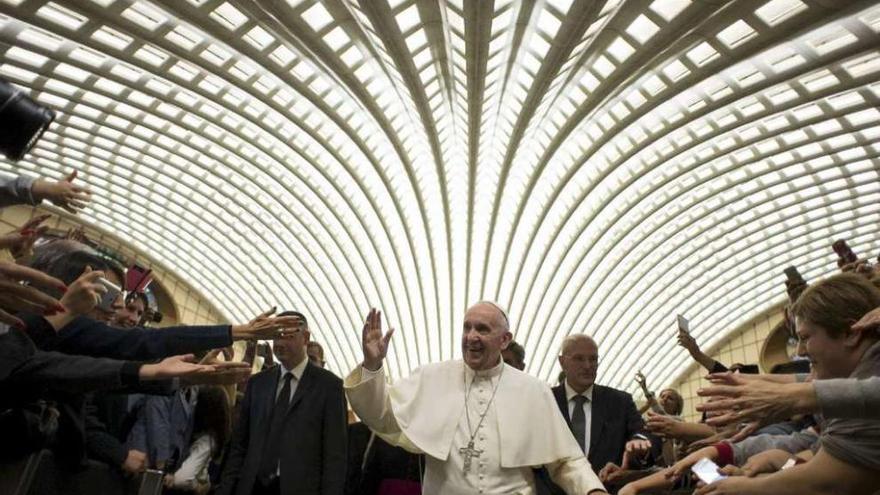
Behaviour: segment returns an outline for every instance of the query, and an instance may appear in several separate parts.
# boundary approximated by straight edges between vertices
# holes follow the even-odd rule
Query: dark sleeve
[[[648,433],[645,429],[645,424],[635,405],[634,401],[631,395],[625,392],[623,399],[624,399],[624,411],[626,415],[627,429],[627,440],[631,439],[636,435],[641,435],[648,439]]]
[[[37,351],[14,369],[4,381],[4,385],[37,386],[50,390],[77,393],[102,390],[114,390],[137,383],[140,364],[107,359],[71,355],[53,352]]]
[[[710,373],[722,373],[728,371],[728,368],[724,365],[716,360],[714,363],[713,367],[711,368]]]
[[[94,397],[88,397],[85,408],[85,420],[86,448],[89,457],[117,468],[123,464],[128,454],[128,450],[122,442],[121,442],[109,432],[105,424],[98,419],[97,414],[97,409],[93,401]]]
[[[238,420],[234,428],[228,451],[224,460],[224,465],[216,495],[231,495],[234,491],[240,476],[249,442],[249,427],[252,399],[253,382],[247,386],[243,399],[239,405]]]
[[[327,401],[325,405],[325,414],[323,419],[322,478],[321,486],[322,495],[344,495],[347,464],[347,408],[341,380],[333,376],[332,386],[328,391]]]
[[[24,317],[28,332],[38,347],[42,349],[89,356],[144,361],[164,358],[170,356],[229,346],[232,342],[230,325],[168,327],[159,329],[139,328],[125,329],[113,328],[101,322],[82,316],[78,317],[56,332],[45,318],[35,315],[29,315]]]

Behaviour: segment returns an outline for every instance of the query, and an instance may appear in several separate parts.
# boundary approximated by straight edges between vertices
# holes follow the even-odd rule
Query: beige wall
[[[154,271],[154,284],[160,284],[172,301],[173,311],[167,311],[163,309],[164,317],[160,327],[176,324],[210,324],[227,322],[220,311],[194,287],[178,277],[158,260],[154,260],[141,253],[129,242],[95,227],[84,225],[86,237],[127,258],[128,263],[135,262]],[[0,233],[8,232],[21,225],[34,215],[41,213],[53,213],[52,217],[44,223],[53,231],[67,232],[69,228],[81,226],[75,216],[51,212],[46,209],[27,206],[14,206],[0,209]]]
[[[714,349],[703,349],[706,353],[726,366],[736,363],[751,364],[759,364],[761,351],[765,341],[774,327],[783,319],[783,308],[779,306],[765,312],[733,332],[727,340]],[[678,389],[684,399],[684,419],[691,421],[698,421],[702,415],[695,410],[695,405],[703,400],[695,394],[697,390],[708,383],[704,378],[707,373],[705,369],[695,363],[683,374],[683,378],[675,383],[672,388]],[[762,372],[770,371],[762,368]]]

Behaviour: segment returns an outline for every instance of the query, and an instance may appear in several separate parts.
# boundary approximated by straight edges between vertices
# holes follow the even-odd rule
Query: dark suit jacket
[[[626,442],[638,434],[645,435],[644,423],[630,394],[609,387],[594,385],[592,394],[590,444],[588,459],[596,474],[609,462],[621,464]],[[535,471],[537,495],[565,495],[564,491],[552,482],[546,469],[542,468]],[[571,422],[564,384],[552,388],[558,406],[567,424],[571,427]]]
[[[588,459],[593,469],[598,473],[609,461],[620,465],[625,449],[625,444],[637,434],[645,435],[644,422],[636,407],[631,395],[622,391],[599,385],[594,385],[592,394],[590,444]],[[571,422],[564,384],[553,388],[553,392],[559,407],[567,423],[571,428]]]
[[[330,372],[309,363],[305,369],[291,401],[284,423],[280,463],[281,495],[343,495],[346,476],[347,457],[346,452],[347,409],[341,379]],[[261,457],[264,452],[280,374],[280,366],[256,374],[249,381],[221,478],[218,495],[246,495],[251,493],[257,478]]]

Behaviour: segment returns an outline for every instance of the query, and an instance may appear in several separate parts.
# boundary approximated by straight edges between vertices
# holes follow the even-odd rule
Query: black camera
[[[0,79],[0,152],[12,161],[16,161],[22,158],[33,146],[56,116],[54,111],[40,105],[20,90],[5,80]]]
[[[163,314],[159,311],[151,308],[145,311],[143,318],[145,323],[161,323],[163,318]]]

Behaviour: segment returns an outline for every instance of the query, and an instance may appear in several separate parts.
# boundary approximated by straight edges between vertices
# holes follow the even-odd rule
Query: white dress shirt
[[[571,388],[567,380],[565,382],[565,389],[568,407],[569,419],[573,418],[574,408],[576,407],[574,399],[576,395],[581,395],[587,398],[588,400],[584,402],[583,407],[585,418],[585,424],[584,453],[585,457],[589,457],[590,444],[591,422],[591,416],[592,398],[593,386],[591,386],[581,394],[578,394],[575,390]]]
[[[279,363],[280,374],[276,389],[275,398],[277,399],[284,385],[284,375],[289,371],[293,376],[291,381],[289,401],[291,401],[295,393],[296,389],[304,371],[304,370],[308,363],[308,358],[304,357],[292,370],[288,370],[283,363]]]

